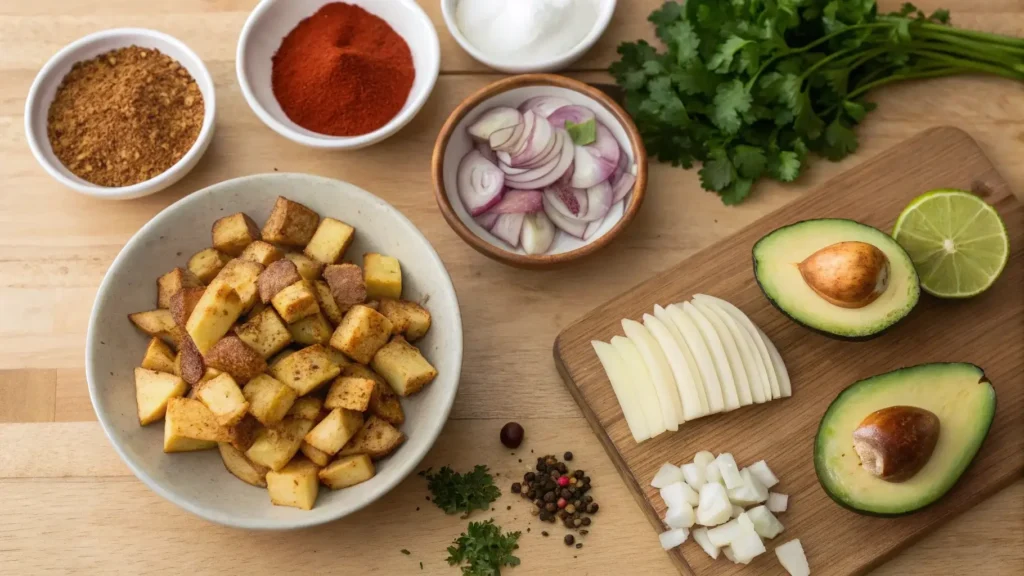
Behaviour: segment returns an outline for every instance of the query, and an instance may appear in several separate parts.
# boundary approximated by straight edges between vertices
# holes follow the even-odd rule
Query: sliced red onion
[[[467,132],[475,138],[484,141],[489,140],[492,134],[502,129],[522,123],[522,114],[514,108],[508,107],[496,107],[485,112],[472,124],[467,128]]]
[[[533,160],[540,158],[544,153],[549,151],[555,140],[555,132],[551,124],[542,118],[537,118],[531,110],[523,117],[532,117],[536,118],[530,138],[524,147],[511,157],[510,165],[518,167],[526,164]]]
[[[594,221],[587,225],[583,235],[583,240],[591,240],[604,222],[604,218]]]
[[[548,117],[548,121],[555,127],[564,128],[566,121],[570,121],[576,124],[580,124],[596,118],[592,110],[583,106],[573,105],[560,107]]]
[[[613,195],[612,202],[613,204],[625,198],[632,190],[635,183],[635,177],[630,171],[624,171],[615,178],[613,179],[612,184]]]
[[[522,124],[517,124],[517,125],[506,127],[498,130],[491,134],[488,141],[489,144],[492,149],[496,149],[511,140],[516,134],[516,130],[521,130]]]
[[[472,150],[461,160],[457,173],[458,194],[465,208],[471,215],[476,216],[485,212],[502,198],[505,175],[498,167],[491,163],[477,150]]]
[[[511,182],[525,182],[532,181],[545,176],[557,167],[561,157],[556,157],[546,164],[533,168],[521,173],[515,174],[507,174],[507,179]]]
[[[599,156],[608,161],[614,166],[618,165],[622,155],[620,145],[610,130],[606,128],[603,124],[597,122],[596,129],[596,140],[587,147],[597,151]]]
[[[595,149],[588,146],[574,146],[574,172],[571,185],[577,188],[589,188],[607,180],[615,170],[615,162],[610,162],[598,155]]]
[[[491,208],[489,213],[503,214],[510,213],[534,213],[543,210],[542,193],[538,191],[528,190],[507,190],[500,201]]]
[[[478,151],[490,162],[496,164],[498,163],[497,157],[494,151],[490,147],[487,141],[474,141],[474,148]]]
[[[521,168],[517,168],[509,166],[508,164],[501,161],[499,161],[498,166],[502,171],[509,175],[513,175],[522,174],[529,171],[531,169],[525,167]]]
[[[518,247],[523,226],[525,214],[521,213],[507,213],[500,215],[490,231],[497,237],[506,242],[514,248]]]
[[[613,193],[612,188],[607,180],[585,190],[588,200],[588,205],[586,213],[581,219],[590,222],[601,220],[607,215],[610,210],[613,203]]]
[[[522,168],[535,168],[559,157],[565,140],[570,138],[568,134],[563,130],[556,129],[552,139],[553,141],[549,148],[542,156],[523,164]]]
[[[511,139],[496,147],[495,150],[507,152],[511,155],[515,155],[524,148],[532,135],[533,130],[536,124],[537,116],[532,111],[528,111],[523,117],[523,123],[520,125],[521,129],[516,131]]]
[[[482,227],[488,230],[490,230],[500,215],[492,211],[489,211],[485,213],[475,217],[474,220]]]
[[[586,231],[587,223],[578,220],[570,219],[561,214],[551,201],[549,196],[545,194],[543,199],[544,213],[556,227],[570,235],[574,236],[581,239]]]
[[[506,183],[510,188],[523,189],[531,189],[535,190],[544,188],[557,180],[564,175],[567,170],[572,166],[574,155],[573,150],[574,146],[571,139],[567,135],[563,140],[563,146],[558,158],[558,162],[553,170],[535,180],[523,181],[522,179],[526,174],[515,176],[516,182],[510,182],[508,178],[514,178],[511,176],[506,179]]]
[[[544,189],[544,195],[548,196],[551,203],[559,212],[568,218],[574,219],[578,219],[587,213],[589,201],[587,193],[585,190],[573,188],[567,184],[557,182],[554,184]]]
[[[524,250],[527,254],[542,254],[548,251],[553,243],[556,231],[555,227],[551,221],[542,211],[532,214],[526,215],[521,234],[521,243]]]
[[[519,107],[519,111],[524,112],[528,110],[533,110],[541,117],[546,118],[558,109],[572,104],[569,100],[555,96],[538,96],[527,99]]]

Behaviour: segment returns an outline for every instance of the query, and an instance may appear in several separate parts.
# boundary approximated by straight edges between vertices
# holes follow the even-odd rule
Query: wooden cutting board
[[[1024,209],[970,135],[954,128],[936,128],[922,133],[833,180],[817,190],[590,312],[559,335],[554,346],[554,358],[567,386],[655,529],[650,538],[662,531],[665,506],[649,482],[663,462],[686,463],[697,451],[732,452],[741,467],[764,458],[782,482],[772,490],[790,495],[789,510],[779,515],[786,531],[766,544],[768,551],[745,567],[723,559],[711,560],[692,539],[669,553],[680,572],[688,574],[785,574],[772,549],[796,537],[802,541],[813,574],[856,574],[878,565],[922,535],[1012,482],[1024,469]],[[801,220],[826,217],[851,218],[889,232],[899,212],[917,195],[935,188],[972,189],[996,207],[1010,231],[1012,256],[999,281],[983,295],[964,301],[941,300],[925,295],[908,318],[878,338],[860,343],[832,340],[793,323],[770,305],[754,281],[750,252],[755,241],[776,228]],[[908,516],[890,519],[857,515],[832,502],[818,484],[813,467],[813,443],[819,420],[834,397],[853,381],[905,366],[935,361],[966,361],[983,367],[997,391],[997,412],[988,437],[971,467],[952,490],[935,505]],[[632,440],[610,385],[590,343],[622,334],[621,318],[639,319],[657,303],[665,305],[688,299],[697,292],[725,298],[745,311],[775,342],[787,364],[793,384],[793,397],[700,419],[639,445]]]

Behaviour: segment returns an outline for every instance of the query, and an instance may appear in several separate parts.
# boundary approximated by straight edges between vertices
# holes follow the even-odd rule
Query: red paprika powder
[[[353,136],[369,133],[385,125],[401,110],[411,90],[415,75],[411,52],[405,40],[382,19],[357,6],[339,2],[325,5],[312,16],[300,22],[284,39],[273,59],[272,84],[274,94],[286,115],[295,123],[314,132],[336,136]]]

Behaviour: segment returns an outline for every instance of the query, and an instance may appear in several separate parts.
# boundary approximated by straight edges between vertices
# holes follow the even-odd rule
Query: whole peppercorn
[[[583,483],[587,485],[591,484],[591,480],[589,476],[584,476],[582,479]]]
[[[551,502],[548,502],[545,506],[545,510],[549,513],[555,513],[558,508],[555,503]]]
[[[583,525],[586,526],[590,526],[592,521],[590,517],[585,517],[581,519]]]
[[[589,503],[593,502],[593,497],[588,495],[584,497],[584,502],[587,504],[591,504]]]
[[[598,512],[599,508],[599,507],[598,503],[594,502],[588,506],[587,511],[590,514],[594,514]]]
[[[522,426],[515,422],[509,422],[503,426],[500,432],[500,440],[502,444],[509,448],[514,449],[519,447],[523,440],[525,432]]]
[[[572,461],[573,459],[573,455],[571,451],[568,451],[564,453],[563,458],[565,461]]]
[[[575,506],[571,504],[567,504],[565,507],[565,511],[570,514],[574,513],[576,510]]]
[[[557,507],[561,509],[566,507],[567,503],[566,499],[562,498],[559,498],[557,502]]]
[[[511,491],[516,494],[520,494],[522,490],[522,487],[520,483],[516,482],[511,485]]]
[[[563,524],[566,528],[571,529],[575,528],[574,527],[573,520],[571,517],[567,517],[563,519]]]
[[[563,475],[564,476],[560,476],[557,480],[558,485],[562,487],[565,487],[569,485],[569,479],[568,477]]]
[[[578,518],[574,518],[576,519],[573,519],[573,523],[574,527],[580,527],[582,524],[582,519]]]
[[[555,493],[550,491],[546,493],[545,493],[543,497],[544,502],[549,503],[554,502],[556,498]]]
[[[538,508],[543,508],[544,504],[543,500],[539,499],[535,499],[533,503]]]
[[[537,494],[535,489],[530,489],[527,493],[527,497],[531,499],[535,499]]]
[[[557,467],[560,473],[565,474],[569,471],[567,467],[564,463],[558,463]]]
[[[567,489],[562,489],[560,493],[560,496],[565,499],[568,500],[572,499],[572,493]]]
[[[573,535],[571,534],[567,534],[564,538],[564,542],[567,546],[571,546],[575,543],[575,539]]]
[[[527,472],[524,476],[524,480],[527,482],[532,482],[535,480],[536,476],[533,472]]]
[[[584,475],[584,471],[582,470],[577,470],[573,473],[574,477],[578,479],[582,479]]]
[[[576,543],[575,546],[576,549],[580,549],[583,547],[583,543]]]

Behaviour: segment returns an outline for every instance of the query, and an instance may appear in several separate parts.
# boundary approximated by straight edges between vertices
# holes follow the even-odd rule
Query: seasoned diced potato
[[[164,417],[169,399],[183,396],[188,388],[185,382],[179,377],[169,373],[142,368],[136,368],[134,372],[138,413],[140,424],[144,426]]]
[[[289,246],[302,247],[309,243],[318,227],[319,217],[316,212],[301,204],[279,196],[276,201],[271,213],[262,230],[262,237],[266,241]]]
[[[170,300],[169,310],[175,323],[181,327],[186,326],[188,319],[205,292],[205,287],[187,287],[182,289],[173,295]]]
[[[309,257],[326,265],[335,263],[342,256],[353,241],[355,229],[347,224],[332,218],[323,218],[309,242],[304,249],[304,254]]]
[[[353,363],[345,356],[339,351],[327,345],[326,349],[331,360],[341,368],[343,369]]]
[[[229,428],[229,444],[243,453],[250,448],[257,434],[263,427],[255,417],[247,413],[243,417],[239,422]]]
[[[248,245],[243,251],[239,257],[240,259],[252,261],[266,267],[283,258],[283,252],[273,245],[267,242],[261,240],[257,240]]]
[[[299,320],[317,313],[319,309],[316,298],[309,284],[305,280],[300,280],[278,292],[271,301],[274,308],[285,322],[290,324]]]
[[[333,456],[316,448],[304,441],[300,446],[300,451],[308,458],[319,466],[326,466],[330,461]]]
[[[288,417],[296,417],[314,421],[316,423],[320,421],[324,404],[322,400],[314,396],[305,396],[295,401],[288,413]]]
[[[408,341],[413,342],[424,336],[431,326],[431,315],[425,308],[414,302],[402,300],[386,299],[380,300],[379,312],[390,320],[395,334],[403,334]]]
[[[293,389],[300,396],[306,395],[332,379],[340,373],[340,367],[331,360],[325,348],[320,345],[312,345],[290,355],[271,366],[270,371],[273,376]]]
[[[319,471],[319,480],[332,489],[339,489],[349,487],[363,482],[375,476],[375,467],[369,456],[365,454],[357,454],[340,458]]]
[[[176,359],[178,373],[185,381],[191,385],[195,385],[202,379],[206,372],[205,361],[202,355],[191,339],[188,334],[184,334],[181,340],[181,344],[178,356]]]
[[[367,411],[377,383],[373,380],[364,378],[340,376],[333,381],[323,406],[329,409],[340,408],[362,412]]]
[[[238,293],[230,285],[214,282],[205,292],[186,323],[186,331],[199,351],[205,353],[230,330],[232,326],[242,313],[244,308]]]
[[[334,329],[321,313],[319,312],[288,325],[288,329],[294,342],[304,345],[321,344],[325,345],[329,343]]]
[[[267,370],[266,362],[261,354],[238,337],[234,335],[227,335],[216,343],[207,353],[205,358],[206,364],[229,374],[240,384],[244,384],[251,379]]]
[[[404,442],[405,438],[404,434],[395,428],[385,420],[375,416],[370,416],[359,431],[339,453],[340,456],[347,456],[357,454],[366,454],[374,460],[380,459],[390,454]]]
[[[211,286],[221,283],[231,286],[238,294],[243,306],[243,311],[248,311],[258,300],[257,280],[264,268],[256,262],[236,258],[228,262],[211,284]]]
[[[268,360],[268,365],[271,369],[281,361],[290,356],[298,351],[297,349],[293,348],[285,348],[277,354]]]
[[[267,487],[272,504],[280,506],[287,506],[307,510],[311,510],[318,496],[319,486],[318,474],[319,468],[315,463],[303,457],[298,457],[280,470],[268,472],[266,476]]]
[[[249,403],[249,412],[261,423],[266,426],[278,425],[291,408],[296,399],[296,394],[293,389],[265,373],[250,380],[244,387],[242,391],[244,397]]]
[[[189,271],[179,267],[177,267],[169,272],[159,277],[157,281],[158,291],[158,308],[169,309],[172,296],[180,291],[184,288],[195,287],[202,287],[202,283],[196,275]]]
[[[164,452],[190,451],[215,448],[217,442],[230,442],[232,438],[229,429],[219,425],[214,414],[200,401],[187,398],[172,398],[168,401],[165,422]]]
[[[213,246],[218,250],[232,256],[239,256],[249,244],[260,239],[261,235],[258,227],[254,221],[244,213],[237,213],[218,219],[213,225],[212,232]]]
[[[380,300],[367,300],[363,305],[376,311],[379,311],[380,305]]]
[[[293,263],[296,267],[301,277],[311,283],[316,281],[321,275],[324,268],[323,264],[300,253],[296,252],[290,252],[285,254],[285,258]]]
[[[381,376],[365,365],[354,363],[350,363],[344,367],[342,375],[346,377],[353,377],[374,380],[374,381],[386,386],[386,381]]]
[[[257,281],[260,299],[264,303],[269,303],[274,296],[287,287],[299,282],[303,279],[299,273],[294,263],[288,260],[279,260],[273,263],[261,273]]]
[[[228,261],[230,261],[231,257],[211,247],[198,252],[192,255],[189,260],[187,266],[189,271],[193,273],[201,282],[208,283],[214,279]]]
[[[342,322],[335,331],[330,341],[330,345],[361,364],[368,364],[379,349],[386,344],[391,334],[392,328],[390,321],[378,312],[364,306],[358,305],[350,309],[346,314]]]
[[[226,443],[219,443],[218,448],[224,464],[228,471],[244,482],[254,486],[263,487],[267,487],[266,476],[269,468],[253,463],[246,458],[243,452]]]
[[[178,347],[181,336],[181,330],[175,323],[171,314],[168,310],[162,309],[155,310],[130,314],[128,315],[133,324],[148,335],[157,337],[174,346]]]
[[[252,445],[246,452],[246,456],[252,461],[276,471],[281,470],[298,451],[304,435],[313,427],[313,422],[303,419],[289,418],[284,420],[276,426],[260,429]]]
[[[247,412],[249,405],[236,382],[229,373],[224,373],[200,385],[197,390],[196,396],[214,415],[219,425],[229,427],[238,423]]]
[[[408,396],[419,391],[427,384],[433,381],[437,374],[436,369],[423,357],[418,348],[411,345],[401,336],[395,336],[389,343],[384,346],[375,354],[371,363],[372,368],[385,379],[394,391],[401,396]]]
[[[315,293],[321,311],[334,326],[339,325],[343,318],[343,313],[334,299],[329,286],[324,280],[316,280],[313,284]]]
[[[210,367],[206,367],[203,376],[200,378],[199,383],[205,382],[210,380],[222,374],[220,370]]]
[[[324,277],[328,284],[335,302],[340,312],[344,313],[354,306],[366,302],[367,292],[362,269],[352,263],[344,263],[327,266],[324,270]]]
[[[291,341],[291,336],[286,326],[273,308],[266,308],[260,313],[251,316],[249,320],[235,328],[236,335],[251,348],[255,350],[264,358],[268,358],[286,347]]]
[[[329,454],[336,454],[361,428],[363,421],[362,413],[354,411],[341,409],[334,409],[304,437],[305,442]]]
[[[398,397],[384,379],[368,367],[359,364],[351,363],[343,369],[343,376],[369,379],[374,381],[376,385],[369,403],[369,411],[396,426],[404,424],[404,412]]]
[[[158,338],[152,337],[148,345],[141,363],[141,367],[145,369],[174,374],[174,353],[168,345]]]
[[[366,253],[363,263],[367,298],[371,300],[382,300],[385,298],[400,299],[402,291],[402,274],[399,261],[395,258],[374,253]]]

